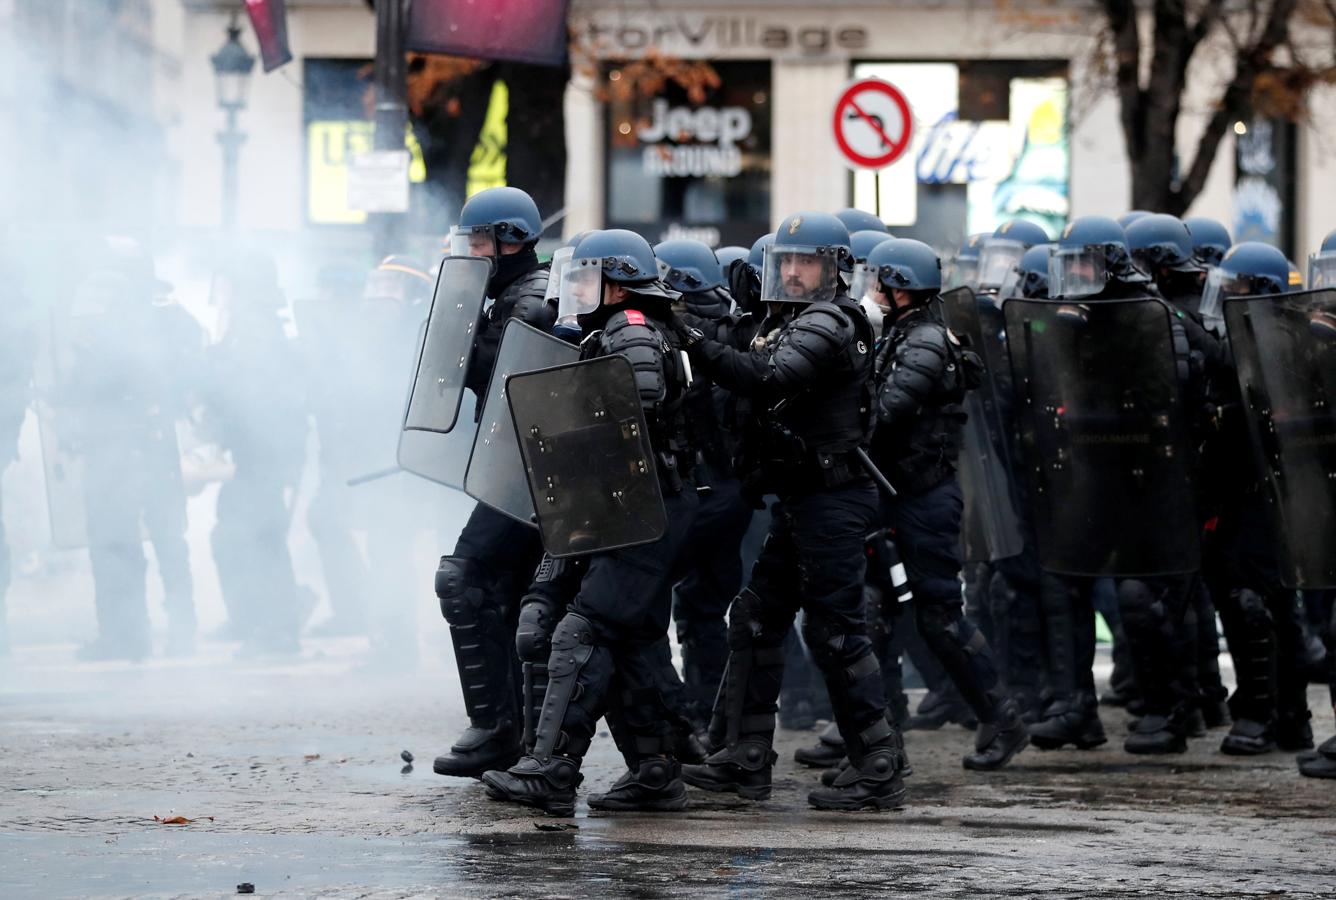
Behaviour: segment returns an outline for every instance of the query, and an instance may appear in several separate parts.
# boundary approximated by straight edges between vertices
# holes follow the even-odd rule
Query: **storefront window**
[[[607,107],[607,202],[606,227],[637,230],[652,242],[679,237],[694,237],[712,245],[748,244],[770,228],[770,64],[766,62],[720,62],[712,65],[719,76],[720,86],[707,91],[702,103],[692,103],[684,89],[671,82],[655,95],[611,100]],[[614,81],[619,69],[610,67],[608,77]]]

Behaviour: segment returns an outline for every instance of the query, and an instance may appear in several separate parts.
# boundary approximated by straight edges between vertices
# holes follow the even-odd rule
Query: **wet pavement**
[[[690,811],[679,816],[590,815],[582,803],[574,820],[551,819],[487,800],[477,782],[436,777],[430,763],[464,725],[452,675],[438,659],[412,675],[367,668],[362,642],[310,641],[300,661],[233,661],[226,645],[207,645],[197,659],[136,664],[76,664],[70,647],[23,648],[0,668],[0,897],[225,896],[253,883],[257,896],[446,897],[788,897],[809,893],[856,897],[893,893],[945,897],[1336,896],[1336,783],[1299,778],[1287,753],[1245,760],[1218,754],[1219,730],[1174,758],[1132,758],[1120,750],[1126,714],[1104,710],[1111,744],[1090,752],[1028,750],[1001,774],[968,773],[958,763],[973,737],[959,727],[908,735],[913,767],[908,808],[898,812],[846,814],[812,812],[804,801],[815,774],[791,763],[792,750],[814,735],[781,731],[775,795],[761,804],[692,791]],[[600,789],[620,774],[619,762],[607,737],[597,741],[586,768],[586,789]],[[1334,728],[1324,691],[1310,694],[1320,739]],[[162,824],[179,815],[190,824]]]

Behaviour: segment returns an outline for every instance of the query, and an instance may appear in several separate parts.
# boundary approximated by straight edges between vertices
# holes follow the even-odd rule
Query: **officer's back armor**
[[[927,307],[915,307],[904,312],[890,327],[878,356],[879,405],[883,421],[872,439],[873,457],[899,490],[912,494],[931,488],[955,473],[966,415],[962,404],[968,387],[962,349],[943,324],[935,319]]]

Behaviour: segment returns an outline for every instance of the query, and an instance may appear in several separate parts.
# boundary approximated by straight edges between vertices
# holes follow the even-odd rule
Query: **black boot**
[[[1222,741],[1221,752],[1228,755],[1243,756],[1253,756],[1271,752],[1276,749],[1274,728],[1271,723],[1244,718],[1235,718],[1229,733]]]
[[[846,752],[845,744],[836,724],[832,722],[819,736],[815,744],[811,746],[798,748],[794,753],[794,760],[801,765],[813,768],[828,768],[837,766],[840,760],[845,758]]]
[[[1305,776],[1310,777],[1332,779],[1336,778],[1336,735],[1322,743],[1316,750],[1304,752],[1298,755],[1297,760],[1300,773]]]
[[[770,797],[772,786],[772,768],[778,757],[771,749],[769,740],[750,737],[710,755],[703,764],[682,766],[682,778],[686,783],[701,789],[718,793],[735,793],[746,799],[764,800]]]
[[[489,798],[534,807],[555,816],[570,817],[574,815],[576,789],[582,780],[578,761],[557,755],[544,762],[532,756],[526,756],[506,771],[487,771],[480,776]]]
[[[1022,718],[1015,700],[1002,701],[993,723],[980,725],[976,738],[975,752],[964,756],[961,762],[966,769],[981,771],[990,771],[1002,768],[1019,752],[1030,743],[1029,730]]]
[[[1091,749],[1108,742],[1098,714],[1098,705],[1094,696],[1083,692],[1067,700],[1055,700],[1045,711],[1044,718],[1030,728],[1031,744],[1040,749],[1059,749],[1068,743],[1082,750]]]
[[[472,724],[453,745],[446,755],[436,757],[433,764],[433,771],[440,775],[460,777],[478,777],[488,770],[506,768],[518,761],[520,755],[521,733],[514,723],[508,722]]]
[[[1147,755],[1181,753],[1187,750],[1187,723],[1189,711],[1179,708],[1171,712],[1168,716],[1155,714],[1147,715],[1140,720],[1124,743],[1125,751],[1132,754]]]
[[[687,806],[686,789],[682,778],[681,767],[677,761],[665,756],[654,756],[641,759],[634,770],[629,770],[605,793],[590,794],[587,801],[590,809],[608,811],[630,811],[657,812],[680,811]]]
[[[898,764],[899,751],[894,747],[887,745],[869,751],[859,765],[851,765],[841,771],[828,786],[818,787],[809,792],[808,803],[815,808],[825,810],[894,809],[903,807],[906,790]]]
[[[489,592],[482,587],[486,579],[476,562],[462,557],[442,557],[436,576],[435,586],[443,615],[449,623],[463,698],[471,724],[447,754],[437,757],[432,768],[437,774],[474,778],[491,769],[503,769],[515,763],[521,755],[522,735],[516,706],[520,692],[515,682],[516,656],[513,629],[508,628],[499,594]]]
[[[904,725],[905,730],[936,730],[949,723],[957,723],[966,728],[971,729],[977,727],[977,719],[964,701],[951,685],[939,691],[929,691],[919,705],[915,713],[907,718]]]

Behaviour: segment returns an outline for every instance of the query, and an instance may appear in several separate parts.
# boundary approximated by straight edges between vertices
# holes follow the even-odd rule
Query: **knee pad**
[[[915,603],[915,618],[919,633],[926,643],[950,633],[957,622],[963,622],[964,618],[958,606],[924,601],[920,601]]]
[[[1243,620],[1248,630],[1265,630],[1270,633],[1274,628],[1274,623],[1272,615],[1264,597],[1256,591],[1246,588],[1242,588],[1233,592],[1233,596],[1242,615]]]
[[[478,601],[477,594],[477,564],[470,560],[457,557],[442,557],[435,578],[435,590],[439,600],[443,616],[451,624],[468,624],[473,620],[475,607]]]
[[[549,680],[556,680],[563,677],[570,677],[580,669],[593,653],[595,645],[595,639],[592,624],[583,616],[577,613],[568,612],[557,624],[552,636],[552,651],[549,666]]]
[[[804,617],[802,630],[804,640],[817,665],[823,668],[832,662],[841,661],[861,655],[865,650],[870,652],[871,643],[865,631],[850,631],[846,625],[809,611]]]
[[[532,663],[546,663],[551,652],[554,631],[560,618],[560,611],[553,599],[540,594],[528,594],[522,602],[516,634],[516,650],[521,661]]]

